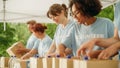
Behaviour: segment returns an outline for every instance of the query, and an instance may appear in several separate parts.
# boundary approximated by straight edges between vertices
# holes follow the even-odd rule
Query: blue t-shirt
[[[36,40],[39,39],[34,35],[32,33],[27,42],[26,48],[28,49],[32,49],[34,45]]]
[[[35,42],[35,46],[32,48],[38,50],[39,57],[43,57],[50,47],[51,43],[52,45],[52,40],[47,34],[42,40],[40,39]]]
[[[114,32],[114,26],[111,20],[107,19],[108,18],[103,18],[97,17],[96,21],[92,24],[88,26],[84,26],[86,25],[76,23],[75,27],[74,31],[75,29],[75,40],[76,42],[75,43],[77,48],[75,50],[74,48],[74,53],[76,53],[76,51],[79,47],[80,49],[81,44],[82,44],[87,41],[88,41],[93,38],[109,38],[113,36]],[[95,46],[94,50],[100,49],[100,47],[96,46]]]
[[[69,20],[69,21],[65,27],[63,28],[64,27],[60,24],[58,25],[55,33],[53,42],[54,42],[57,48],[59,45],[60,44],[64,44],[67,48],[71,48],[72,49],[74,47],[71,47],[75,45],[71,42],[75,41],[73,39],[74,34],[73,29],[73,28],[75,24],[76,23],[72,20]]]

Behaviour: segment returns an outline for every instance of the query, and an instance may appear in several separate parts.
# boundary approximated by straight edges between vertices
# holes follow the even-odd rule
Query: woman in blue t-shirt
[[[90,50],[89,51],[87,54],[89,57],[90,55],[90,57],[95,55],[95,52],[92,50],[95,44],[97,44],[97,45],[105,48],[107,48],[103,50],[98,54],[97,55],[98,59],[107,59],[111,57],[112,56],[116,55],[120,49],[120,0],[118,3],[117,2],[115,6],[114,19],[115,28],[114,31],[114,36],[111,38],[107,39],[99,38],[93,39],[88,42],[83,44],[81,48],[80,47],[77,53],[78,53],[78,57],[82,52],[86,52],[86,50]]]
[[[47,57],[47,55],[54,56],[58,54],[58,55],[63,56],[70,54],[71,54],[72,50],[71,50],[74,45],[72,42],[75,40],[72,39],[73,37],[74,32],[73,34],[73,28],[74,22],[73,21],[68,19],[67,17],[68,15],[68,11],[66,10],[68,10],[65,4],[54,4],[51,6],[50,7],[47,13],[48,18],[52,19],[57,25],[56,32],[55,32],[53,41],[49,50],[46,55]]]
[[[100,12],[102,7],[99,0],[70,0],[70,3],[69,8],[70,6],[72,17],[78,22],[75,25],[74,31],[75,33],[75,41],[76,49],[73,49],[75,54],[78,48],[79,49],[83,43],[84,43],[94,38],[108,38],[112,37],[114,32],[114,28],[113,24],[111,20],[106,18],[96,17],[96,14],[97,16]],[[103,48],[97,46],[96,46],[95,45],[94,50],[98,50]]]
[[[52,40],[45,32],[45,31],[47,28],[47,27],[40,23],[38,23],[34,25],[33,28],[33,33],[38,39],[35,43],[35,44],[31,50],[31,51],[28,52],[28,53],[21,57],[21,59],[26,59],[33,56],[38,53],[39,58],[40,57],[44,57],[46,52],[47,52],[52,42]]]

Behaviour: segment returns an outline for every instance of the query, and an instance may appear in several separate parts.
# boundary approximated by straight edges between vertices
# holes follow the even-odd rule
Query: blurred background
[[[25,46],[26,44],[26,42],[30,34],[30,32],[28,30],[26,22],[22,21],[24,22],[20,21],[16,23],[11,21],[2,22],[5,20],[3,18],[3,21],[1,17],[0,19],[0,56],[8,56],[7,52],[6,54],[6,49],[12,45],[14,43],[20,41],[24,43]],[[111,19],[113,22],[114,16],[114,10],[113,6],[113,5],[106,8],[104,8],[98,16],[99,17],[105,17]],[[48,21],[46,23],[42,22],[39,23],[43,23],[47,26],[48,30],[47,28],[46,32],[51,38],[53,38],[55,30],[56,30],[56,26],[58,26],[53,22],[46,19],[44,20]],[[65,1],[63,0],[62,1],[61,3]],[[5,31],[4,29],[5,27]]]

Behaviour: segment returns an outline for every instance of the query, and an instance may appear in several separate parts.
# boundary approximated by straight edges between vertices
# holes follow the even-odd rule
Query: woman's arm
[[[115,55],[115,53],[116,55],[120,48],[120,41],[118,42],[117,42],[109,47],[105,49],[99,54],[98,58],[101,59],[108,59],[110,57]]]
[[[55,52],[56,48],[56,46],[54,42],[53,41],[47,53],[45,54],[47,55],[51,53]]]
[[[120,40],[118,33],[118,29],[117,26],[114,30],[114,38],[118,40]]]
[[[110,38],[106,39],[102,38],[95,39],[95,44],[97,45],[105,48],[108,47],[113,44],[119,41],[120,40],[116,39],[113,37],[114,38]]]
[[[21,59],[27,59],[35,55],[35,53],[36,55],[38,51],[34,49],[33,49],[21,57]]]
[[[96,38],[91,40],[87,42],[86,42],[83,44],[81,46],[77,51],[77,56],[80,56],[81,53],[86,53],[86,50],[90,51],[88,52],[92,51],[92,50],[94,46],[94,45],[98,45],[98,46],[106,48],[112,45],[113,44],[114,44],[120,40],[113,38],[104,39],[106,38]]]

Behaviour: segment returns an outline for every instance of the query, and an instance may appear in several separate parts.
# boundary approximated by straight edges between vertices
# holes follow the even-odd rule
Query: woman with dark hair
[[[47,55],[54,56],[57,54],[61,55],[59,56],[64,56],[72,53],[72,49],[71,51],[73,45],[75,45],[71,42],[75,41],[71,38],[73,38],[73,27],[74,23],[71,19],[70,21],[67,17],[68,15],[68,10],[65,4],[54,4],[51,6],[50,7],[47,13],[47,16],[54,21],[56,21],[54,22],[58,25],[54,36],[54,39],[48,52]]]
[[[97,38],[109,38],[113,36],[114,31],[114,27],[112,21],[106,18],[95,17],[97,16],[95,15],[98,15],[100,13],[102,5],[101,7],[101,4],[99,0],[70,0],[70,2],[69,6],[73,17],[77,22],[75,26],[75,37],[76,49],[74,49],[74,51],[75,53],[77,49],[78,51],[78,55],[80,54],[79,49],[83,43],[84,43],[90,40],[90,39]],[[94,46],[94,50],[102,49],[100,47],[96,46],[95,48]]]
[[[38,39],[35,43],[35,44],[31,51],[26,54],[22,57],[20,58],[25,59],[31,57],[36,54],[38,53],[39,57],[41,57],[45,56],[45,54],[48,50],[50,46],[51,42],[52,44],[52,40],[45,32],[45,31],[47,28],[45,25],[38,23],[34,25],[33,28],[33,33]]]
[[[85,51],[88,50],[92,51],[92,50],[95,44],[96,45],[106,48],[107,49],[104,49],[101,53],[97,55],[98,57],[98,59],[106,59],[110,58],[110,57],[115,55],[118,54],[118,51],[119,53],[120,56],[120,53],[119,50],[120,50],[120,0],[118,3],[117,2],[115,6],[114,19],[115,28],[114,31],[114,36],[110,38],[106,39],[102,38],[97,38],[93,39],[86,43],[82,45],[82,46],[78,51],[78,55],[81,51]],[[89,56],[94,56],[95,54],[94,53]],[[120,59],[120,57],[119,55],[119,59]],[[88,52],[91,53],[93,52]]]

